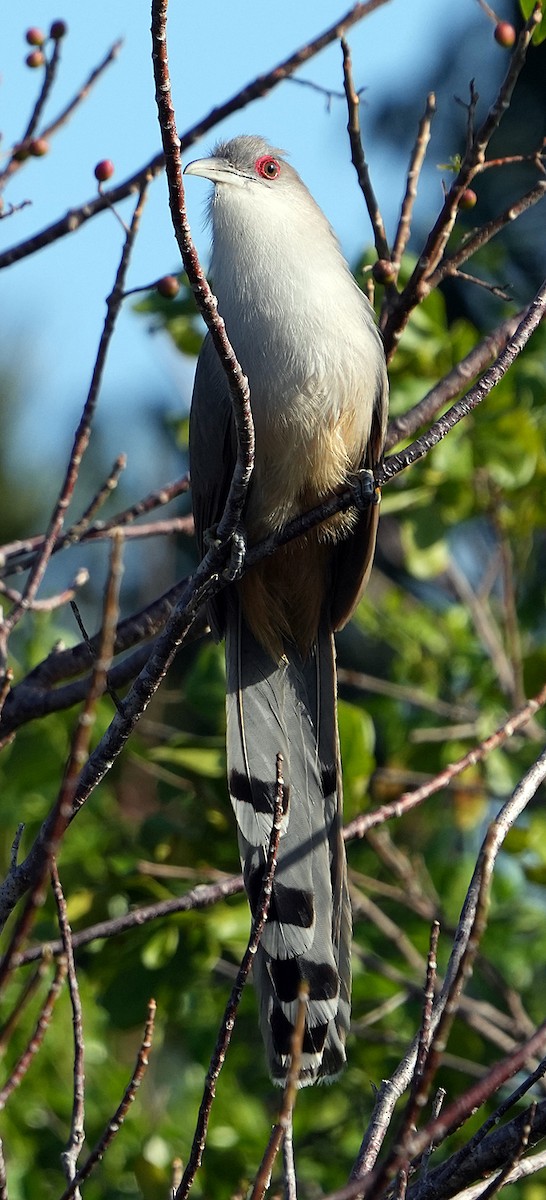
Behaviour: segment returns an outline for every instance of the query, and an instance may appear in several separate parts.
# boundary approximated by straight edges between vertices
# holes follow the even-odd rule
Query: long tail
[[[295,647],[287,648],[287,660],[277,665],[250,632],[239,610],[229,618],[226,639],[228,784],[237,822],[240,853],[248,898],[253,913],[259,897],[272,826],[277,753],[282,753],[286,808],[268,918],[254,965],[254,977],[260,1005],[260,1022],[272,1079],[281,1085],[286,1079],[301,981],[307,982],[309,996],[300,1078],[301,1085],[334,1079],[345,1063],[345,1040],[350,1020],[351,948],[351,916],[346,877],[346,862],[341,830],[341,787],[336,710],[335,656],[332,635],[321,629],[314,651],[303,661]]]

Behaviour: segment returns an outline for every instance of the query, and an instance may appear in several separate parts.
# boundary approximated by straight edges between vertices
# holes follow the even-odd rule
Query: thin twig
[[[543,1171],[546,1167],[546,1151],[544,1150],[534,1155],[530,1156],[520,1162],[514,1167],[511,1170],[504,1181],[506,1185],[516,1183],[520,1180],[526,1179],[540,1171]],[[479,1200],[483,1187],[483,1182],[479,1182],[459,1193],[454,1197],[454,1200]]]
[[[55,859],[51,864],[52,887],[56,905],[65,959],[67,964],[67,979],[71,1001],[74,1044],[73,1083],[73,1100],[70,1133],[67,1145],[61,1156],[66,1177],[70,1184],[75,1175],[77,1161],[85,1139],[84,1047],[82,1009],[74,957],[72,935],[64,896]],[[74,1196],[79,1200],[81,1191],[75,1188]]]
[[[397,442],[412,436],[422,426],[435,418],[440,410],[471,383],[503,350],[521,322],[524,313],[521,311],[501,322],[494,331],[487,335],[437,384],[416,404],[404,413],[389,422],[386,441],[386,449],[390,450]]]
[[[290,1114],[290,1118],[286,1125],[282,1148],[283,1156],[284,1188],[284,1200],[297,1200],[297,1179],[294,1155],[292,1114]]]
[[[508,289],[481,278],[468,272],[457,269],[453,272],[453,277],[459,280],[470,283],[482,288],[492,295],[509,303],[512,299],[512,295]]]
[[[460,1170],[461,1166],[471,1158],[477,1148],[494,1128],[498,1127],[502,1119],[522,1098],[546,1073],[546,1058],[542,1058],[536,1069],[502,1102],[463,1147],[449,1158],[448,1162],[439,1167],[435,1174],[436,1184],[440,1183],[442,1176],[448,1177]]]
[[[469,611],[475,630],[485,652],[490,659],[499,685],[511,704],[515,705],[521,702],[521,698],[516,694],[514,675],[512,664],[506,653],[500,633],[491,613],[489,606],[483,601],[473,588],[467,576],[459,566],[454,557],[447,564],[447,577],[458,597]]]
[[[79,519],[70,529],[65,537],[70,537],[70,543],[80,542],[83,535],[89,528],[94,517],[110,497],[118,485],[121,474],[126,468],[127,458],[125,454],[119,454],[116,459],[109,475],[89,503]]]
[[[118,39],[112,45],[103,59],[91,72],[88,77],[73,98],[59,114],[40,132],[43,137],[50,137],[66,124],[74,112],[87,97],[104,72],[117,58],[123,45],[123,39]]]
[[[528,1116],[522,1128],[520,1139],[518,1145],[506,1164],[495,1178],[484,1188],[480,1195],[479,1200],[491,1200],[501,1190],[528,1147],[530,1134],[532,1130],[534,1118],[537,1104],[533,1103],[528,1110]]]
[[[338,683],[362,691],[385,696],[409,706],[423,709],[453,721],[464,721],[475,724],[478,714],[471,707],[445,701],[426,692],[421,688],[403,684],[349,668],[339,667],[337,673]]]
[[[254,465],[255,438],[248,381],[241,368],[228,337],[214,297],[203,272],[191,234],[187,214],[180,156],[180,142],[176,132],[175,114],[172,103],[167,52],[166,29],[168,0],[152,0],[152,56],[156,89],[156,100],[165,160],[172,223],[185,270],[201,315],[204,320],[226,376],[232,403],[232,413],[237,440],[236,462],[225,507],[217,529],[217,540],[228,542],[239,525]]]
[[[447,786],[466,769],[482,761],[491,753],[517,732],[525,727],[533,715],[546,704],[546,683],[540,692],[498,726],[496,730],[464,755],[417,789],[403,793],[398,799],[368,813],[361,814],[345,826],[343,833],[346,840],[365,836],[368,830],[408,811]]]
[[[11,1071],[8,1079],[0,1091],[0,1111],[4,1109],[9,1098],[15,1089],[20,1085],[43,1041],[65,978],[67,969],[66,959],[60,957],[57,963],[54,977],[42,1006],[33,1032],[21,1056]]]
[[[300,989],[298,1000],[298,1011],[292,1036],[290,1065],[284,1089],[281,1107],[278,1120],[273,1128],[250,1194],[250,1200],[262,1200],[269,1185],[275,1160],[285,1137],[286,1131],[292,1129],[292,1117],[298,1090],[303,1043],[308,1003],[308,986],[304,984]]]
[[[6,1166],[5,1162],[3,1141],[0,1138],[0,1200],[8,1200],[7,1177]]]
[[[434,1005],[433,1024],[435,1034],[447,1001],[451,1004],[459,984],[461,968],[469,951],[469,942],[474,935],[478,909],[483,903],[483,881],[489,878],[497,855],[509,830],[535,794],[546,775],[546,750],[527,772],[490,827],[478,859],[462,910],[455,937],[442,991]],[[351,1177],[362,1186],[365,1177],[367,1188],[380,1149],[397,1099],[401,1096],[412,1078],[417,1050],[416,1040],[389,1080],[384,1081],[378,1093],[371,1120],[362,1143]],[[543,1044],[541,1039],[545,1038],[546,1026],[524,1043],[524,1050],[520,1047],[494,1068],[498,1075],[488,1073],[481,1103],[506,1079],[510,1077],[512,1062],[522,1064]],[[425,1127],[431,1136],[419,1135],[405,1150],[411,1157],[423,1151],[431,1137],[445,1136],[453,1115],[451,1104],[445,1130],[435,1122]],[[471,1095],[471,1104],[476,1093],[471,1089],[460,1099],[458,1112],[462,1121],[467,1110],[467,1100]],[[396,1172],[397,1160],[391,1158],[390,1169]],[[347,1195],[360,1195],[357,1188]],[[419,1145],[419,1137],[424,1137],[423,1144]],[[374,1173],[373,1185],[377,1177]]]
[[[61,1196],[59,1200],[69,1200],[74,1194],[79,1185],[87,1179],[96,1165],[100,1161],[122,1127],[128,1111],[134,1101],[136,1094],[149,1063],[149,1052],[152,1042],[156,1010],[156,1001],[152,998],[148,1004],[148,1015],[142,1040],[138,1052],[135,1066],[130,1080],[119,1105],[92,1151]]]
[[[402,1199],[407,1190],[410,1156],[405,1154],[405,1148],[415,1129],[418,1115],[425,1105],[433,1072],[429,1067],[432,1038],[432,1017],[437,975],[437,951],[440,928],[439,922],[435,920],[431,928],[421,1020],[421,1024],[418,1036],[415,1068],[410,1093],[406,1107],[401,1119],[400,1129],[396,1139],[396,1145],[399,1150],[401,1162],[398,1172],[398,1193]]]
[[[40,91],[30,118],[23,135],[9,159],[4,169],[0,174],[0,190],[6,184],[12,174],[22,166],[22,160],[17,159],[17,151],[26,146],[31,141],[39,123],[41,116],[50,94],[55,80],[60,59],[61,45],[61,39],[55,41],[50,57],[45,59],[45,70]]]
[[[203,118],[181,135],[181,150],[185,150],[231,114],[241,110],[257,99],[267,94],[327,46],[341,37],[345,31],[391,0],[367,0],[367,2],[355,4],[328,29],[308,42],[265,74],[254,78],[221,105],[216,106]],[[145,180],[152,179],[164,170],[164,154],[157,154],[135,173],[115,187],[71,210],[57,221],[26,240],[8,249],[0,255],[0,269],[9,266],[74,231],[101,212],[139,190]]]
[[[0,1057],[3,1057],[10,1042],[14,1032],[24,1013],[26,1007],[40,985],[44,977],[53,956],[48,950],[45,945],[37,968],[30,976],[21,991],[12,1012],[4,1022],[0,1031]],[[60,945],[58,953],[62,951]]]
[[[75,598],[77,591],[89,581],[89,573],[86,567],[82,567],[78,571],[72,583],[60,593],[41,599],[33,599],[27,606],[27,611],[38,612],[51,612],[66,605]],[[19,604],[23,598],[23,594],[15,589],[9,588],[0,582],[0,593],[15,604]]]
[[[89,945],[94,941],[116,936],[159,920],[182,912],[197,911],[210,907],[231,896],[240,894],[243,890],[243,881],[241,875],[227,877],[217,883],[197,886],[182,896],[133,909],[122,916],[99,922],[71,935],[74,949]],[[14,968],[39,960],[49,955],[57,956],[63,952],[63,944],[60,938],[28,949],[16,955],[13,961]]]
[[[525,62],[527,51],[535,29],[540,19],[540,11],[538,7],[523,27],[512,55],[505,77],[482,125],[475,133],[471,131],[467,148],[459,169],[445,196],[442,208],[429,234],[410,279],[399,296],[393,299],[382,315],[382,328],[388,360],[391,356],[413,309],[443,277],[445,249],[458,215],[460,198],[482,168],[489,143],[508,108],[516,82]],[[451,260],[453,266],[461,265],[456,253]],[[468,117],[472,118],[473,104],[472,98]]]
[[[108,479],[91,501],[81,518],[73,525],[55,543],[51,554],[55,554],[72,544],[98,540],[111,535],[114,530],[120,527],[126,528],[132,522],[142,515],[167,504],[180,495],[188,492],[190,484],[188,474],[172,482],[164,485],[106,521],[97,521],[90,525],[88,521],[89,516],[94,514],[117,484],[118,469],[124,469],[126,456],[120,455]],[[36,535],[23,540],[18,540],[0,547],[0,574],[10,575],[28,569],[35,560],[36,554],[42,549],[44,542],[44,535]],[[153,532],[154,526],[149,526],[149,533]],[[160,525],[157,532],[161,532]]]
[[[453,253],[444,257],[436,269],[427,279],[427,292],[435,289],[446,278],[460,273],[460,266],[486,245],[504,228],[513,222],[525,212],[546,197],[546,180],[541,180],[516,201],[513,202],[498,216],[490,220],[474,232],[465,237]]]
[[[497,829],[492,823],[483,843],[468,894],[473,892],[472,903],[468,906],[466,922],[461,919],[454,941],[454,948],[450,961],[452,969],[448,971],[442,992],[433,1008],[425,1001],[422,1026],[416,1042],[414,1084],[402,1126],[402,1134],[377,1173],[375,1183],[379,1195],[386,1183],[402,1168],[407,1168],[416,1151],[414,1147],[420,1136],[412,1126],[418,1110],[426,1101],[430,1084],[440,1063],[458,1007],[458,1001],[464,984],[472,972],[473,964],[486,923],[486,907],[495,859]],[[417,1152],[422,1153],[430,1142],[425,1139]],[[423,1032],[426,1023],[426,1042],[423,1046]],[[459,949],[457,959],[454,954],[455,948]],[[441,1121],[439,1116],[432,1123]],[[430,980],[427,971],[427,986]],[[434,953],[434,973],[436,965]]]
[[[32,602],[41,583],[55,544],[61,532],[68,506],[72,498],[79,472],[81,461],[89,443],[92,423],[102,380],[107,355],[122,302],[126,275],[131,254],[138,231],[147,189],[147,181],[142,188],[125,241],[113,289],[107,301],[107,312],[100,340],[88,394],[76,433],[64,480],[52,514],[42,548],[30,571],[20,603],[15,605],[3,623],[1,631],[4,647],[12,630]]]
[[[123,44],[122,40],[118,40],[112,46],[105,57],[92,72],[73,98],[55,118],[41,129],[40,137],[47,139],[51,138],[59,129],[67,123],[80,104],[86,100],[92,88],[111,63],[115,61]],[[23,164],[16,153],[10,159],[5,170],[0,176],[0,186],[4,176],[11,176]],[[15,150],[19,151],[28,145],[37,126],[39,117],[44,108],[41,102],[38,118],[35,122],[33,130],[29,133],[28,129],[23,137],[17,144]],[[61,44],[57,42],[55,49]],[[48,91],[51,87],[50,80]]]
[[[390,260],[391,255],[384,224],[371,180],[362,142],[360,124],[360,97],[354,86],[350,48],[344,36],[341,40],[343,60],[344,87],[348,110],[348,130],[351,152],[351,157],[364,198],[372,226],[378,259]],[[391,283],[388,288],[395,290]]]
[[[394,264],[400,264],[410,236],[412,215],[417,193],[418,182],[430,139],[431,124],[436,111],[436,97],[432,91],[427,97],[425,110],[419,124],[417,136],[412,152],[408,170],[405,194],[403,199],[392,251],[392,259]]]
[[[435,1120],[439,1117],[446,1095],[446,1090],[441,1086],[437,1091],[432,1104],[431,1111],[432,1119]],[[421,1160],[421,1165],[422,1177],[426,1178],[429,1170],[430,1160],[434,1147],[434,1142],[432,1138],[423,1152]],[[446,1060],[444,1056],[444,1064]]]
[[[109,665],[112,657],[119,606],[118,601],[122,562],[122,535],[113,544],[108,578],[104,602],[100,650],[92,672],[87,696],[72,737],[70,753],[55,805],[38,838],[37,847],[37,868],[23,913],[12,934],[6,951],[0,963],[0,988],[4,984],[12,968],[13,959],[32,924],[36,912],[44,899],[44,884],[52,861],[57,855],[57,849],[71,818],[75,791],[82,764],[87,755],[97,703],[105,691]]]
[[[531,302],[524,311],[522,318],[515,332],[494,362],[484,373],[479,381],[434,424],[426,435],[416,439],[408,448],[398,454],[387,457],[376,473],[376,484],[381,486],[401,470],[419,460],[435,445],[446,436],[448,432],[482,401],[506,373],[511,366],[543,319],[546,311],[546,281],[544,281]]]
[[[278,753],[276,764],[276,781],[275,800],[267,858],[261,889],[247,947],[240,964],[235,982],[225,1009],[215,1049],[208,1070],[191,1149],[182,1180],[172,1200],[186,1200],[202,1160],[205,1147],[210,1114],[215,1095],[218,1078],[231,1040],[241,996],[259,945],[268,914],[271,899],[285,800],[284,783],[282,773],[283,757]]]

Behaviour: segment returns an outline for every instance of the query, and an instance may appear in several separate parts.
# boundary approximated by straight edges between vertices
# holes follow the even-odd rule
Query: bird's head
[[[217,188],[226,186],[235,187],[285,190],[287,183],[293,182],[296,174],[285,160],[283,151],[268,144],[266,140],[257,136],[239,136],[227,142],[218,143],[210,157],[193,161],[186,166],[184,173],[203,177],[214,183]]]

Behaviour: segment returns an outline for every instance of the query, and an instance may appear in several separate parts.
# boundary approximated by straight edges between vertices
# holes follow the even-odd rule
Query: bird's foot
[[[366,510],[372,505],[379,504],[381,499],[381,489],[376,485],[373,472],[365,467],[356,472],[350,481],[349,485],[351,490],[356,508],[362,512]]]
[[[246,536],[244,528],[241,524],[234,530],[228,543],[229,551],[229,555],[227,563],[222,572],[222,577],[228,582],[233,582],[241,576],[243,570],[246,556]]]
[[[204,534],[204,543],[207,550],[212,549],[222,554],[225,559],[225,564],[218,573],[227,582],[233,582],[240,577],[243,569],[246,555],[246,535],[242,525],[237,526],[229,538],[224,540],[218,537],[218,527],[214,525],[207,529]]]

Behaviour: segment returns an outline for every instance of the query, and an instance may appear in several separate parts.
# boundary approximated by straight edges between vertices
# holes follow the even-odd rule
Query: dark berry
[[[462,210],[470,210],[475,207],[477,200],[477,196],[474,190],[468,187],[462,194],[459,201],[459,208]]]
[[[94,170],[95,177],[99,183],[107,182],[113,175],[115,170],[113,162],[109,158],[98,162],[95,167]]]
[[[42,46],[45,41],[45,36],[39,28],[35,27],[31,27],[26,31],[25,36],[26,40],[29,45],[38,47]]]
[[[31,68],[38,68],[44,65],[45,61],[45,57],[42,51],[38,49],[36,49],[29,54],[26,58],[26,64]]]
[[[513,25],[506,21],[499,21],[495,27],[494,36],[498,44],[505,48],[511,48],[514,46],[516,39],[516,31]]]
[[[59,40],[66,36],[68,31],[68,27],[65,21],[60,19],[52,22],[50,29],[50,37],[54,40]]]
[[[156,285],[157,292],[165,299],[174,299],[180,290],[180,284],[178,279],[173,275],[166,275],[159,280]]]
[[[40,137],[31,141],[29,147],[29,152],[32,156],[39,157],[46,155],[49,150],[49,143],[46,138]]]
[[[374,278],[377,283],[384,285],[394,283],[397,275],[395,264],[389,260],[385,259],[378,259],[373,266],[372,273]]]

